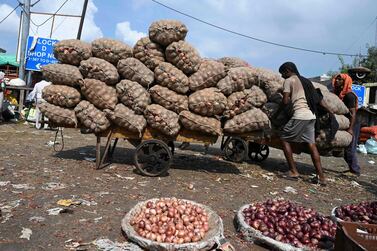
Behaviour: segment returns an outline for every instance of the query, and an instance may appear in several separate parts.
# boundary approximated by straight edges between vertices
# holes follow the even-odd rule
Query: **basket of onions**
[[[331,214],[334,220],[341,222],[343,221],[352,222],[358,222],[368,224],[377,224],[377,201],[370,202],[366,201],[364,201],[357,204],[343,205],[332,209]]]
[[[236,216],[236,221],[238,230],[246,240],[254,242],[262,243],[269,246],[275,250],[317,250],[330,248],[333,244],[337,225],[328,217],[324,217],[313,209],[309,209],[286,200],[282,199],[268,199],[266,202],[249,204],[242,206]]]
[[[221,218],[213,211],[208,207],[192,201],[174,198],[157,198],[139,203],[128,212],[122,220],[122,228],[128,239],[146,250],[210,250],[216,246],[219,239],[223,238],[223,224]]]

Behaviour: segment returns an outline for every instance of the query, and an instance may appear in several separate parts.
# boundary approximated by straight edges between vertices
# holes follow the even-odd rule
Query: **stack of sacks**
[[[371,138],[375,138],[373,139],[377,140],[377,126],[372,126],[370,127],[362,127],[360,131],[360,134],[359,141],[364,143],[365,142],[369,139]]]

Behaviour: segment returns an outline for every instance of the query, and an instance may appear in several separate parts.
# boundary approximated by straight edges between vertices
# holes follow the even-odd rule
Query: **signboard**
[[[359,85],[357,85],[353,84],[352,87],[352,91],[357,95],[358,99],[358,107],[362,107],[365,106],[364,102],[366,101],[365,98],[366,90],[365,86]]]
[[[58,40],[46,38],[37,37],[29,36],[27,46],[26,62],[25,66],[26,70],[40,71],[40,67],[44,65],[56,63],[59,62],[55,58],[53,54],[53,46]]]

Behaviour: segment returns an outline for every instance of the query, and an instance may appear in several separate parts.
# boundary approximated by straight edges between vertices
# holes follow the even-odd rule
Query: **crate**
[[[373,224],[367,224],[348,222],[339,222],[339,223],[336,235],[335,244],[335,251],[352,251],[377,250],[377,225]]]

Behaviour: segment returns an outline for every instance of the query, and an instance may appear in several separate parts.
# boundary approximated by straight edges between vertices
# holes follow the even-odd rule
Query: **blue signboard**
[[[29,36],[27,46],[26,63],[25,68],[28,70],[36,71],[40,71],[41,66],[58,62],[55,58],[53,52],[53,47],[56,42],[58,42],[58,40],[46,38],[34,38],[33,36]]]
[[[365,97],[366,89],[364,86],[358,85],[353,84],[352,87],[352,91],[357,95],[358,99],[358,107],[360,107],[364,106]]]

